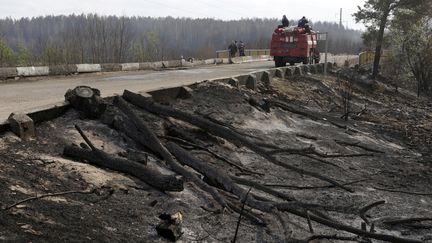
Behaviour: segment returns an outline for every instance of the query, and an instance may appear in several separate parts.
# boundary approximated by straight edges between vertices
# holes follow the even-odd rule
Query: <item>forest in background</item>
[[[211,19],[171,18],[101,16],[96,14],[81,15],[54,16],[14,19],[0,19],[0,66],[56,65],[61,64],[92,63],[116,63],[153,61],[177,59],[181,56],[199,58],[211,58],[215,56],[215,50],[225,50],[232,40],[242,40],[246,45],[247,49],[268,49],[273,30],[280,23],[280,19],[246,19],[227,21]],[[347,29],[335,23],[323,22],[316,22],[312,23],[314,30],[322,32],[329,32],[329,52],[336,54],[343,53],[358,53],[362,46],[361,32],[357,30]]]

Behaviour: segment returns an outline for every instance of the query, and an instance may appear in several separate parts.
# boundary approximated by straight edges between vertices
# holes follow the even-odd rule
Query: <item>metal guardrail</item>
[[[270,51],[270,49],[245,49],[245,55],[248,56],[256,56],[265,55],[269,55]],[[216,51],[216,58],[227,58],[229,57],[228,50],[220,50]]]

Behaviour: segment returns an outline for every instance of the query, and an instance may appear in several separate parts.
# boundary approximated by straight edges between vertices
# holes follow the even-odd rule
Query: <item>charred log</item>
[[[187,122],[199,127],[204,130],[208,131],[208,132],[226,139],[230,141],[234,144],[242,144],[269,161],[269,162],[301,174],[307,175],[330,183],[345,190],[352,192],[353,190],[346,187],[334,180],[318,173],[304,170],[277,160],[276,158],[270,155],[263,149],[255,144],[245,137],[240,135],[232,130],[207,120],[203,118],[186,113],[166,106],[156,104],[145,99],[141,96],[135,93],[125,90],[123,96],[127,100],[133,104],[155,114],[166,116],[170,116]]]
[[[178,179],[174,176],[164,175],[139,163],[129,160],[120,158],[116,158],[100,150],[89,150],[83,149],[73,146],[65,146],[63,153],[64,156],[75,158],[82,161],[86,161],[90,164],[125,173],[131,175],[156,188],[162,191],[181,191],[184,189],[182,180]]]
[[[172,170],[182,175],[191,181],[198,186],[198,187],[212,195],[213,198],[224,208],[228,207],[224,199],[216,190],[205,183],[193,173],[187,170],[180,165],[174,158],[157,137],[139,117],[133,111],[124,100],[120,97],[115,97],[115,103],[132,121],[137,128],[138,129],[134,131],[135,135],[131,138],[137,142],[153,151],[162,157]]]

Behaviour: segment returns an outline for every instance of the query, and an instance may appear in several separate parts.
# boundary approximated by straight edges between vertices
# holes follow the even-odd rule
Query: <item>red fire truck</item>
[[[270,55],[274,57],[275,66],[280,67],[284,66],[288,63],[293,66],[296,63],[310,64],[319,62],[320,55],[317,49],[317,32],[310,30],[310,28],[290,27],[279,27],[273,32],[270,50]]]

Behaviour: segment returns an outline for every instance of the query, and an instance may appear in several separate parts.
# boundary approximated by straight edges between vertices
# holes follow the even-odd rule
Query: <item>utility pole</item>
[[[340,8],[340,17],[339,28],[342,28],[342,16],[343,10],[344,9]]]
[[[325,54],[324,69],[324,76],[327,76],[328,60],[328,32],[326,32],[325,35]]]

